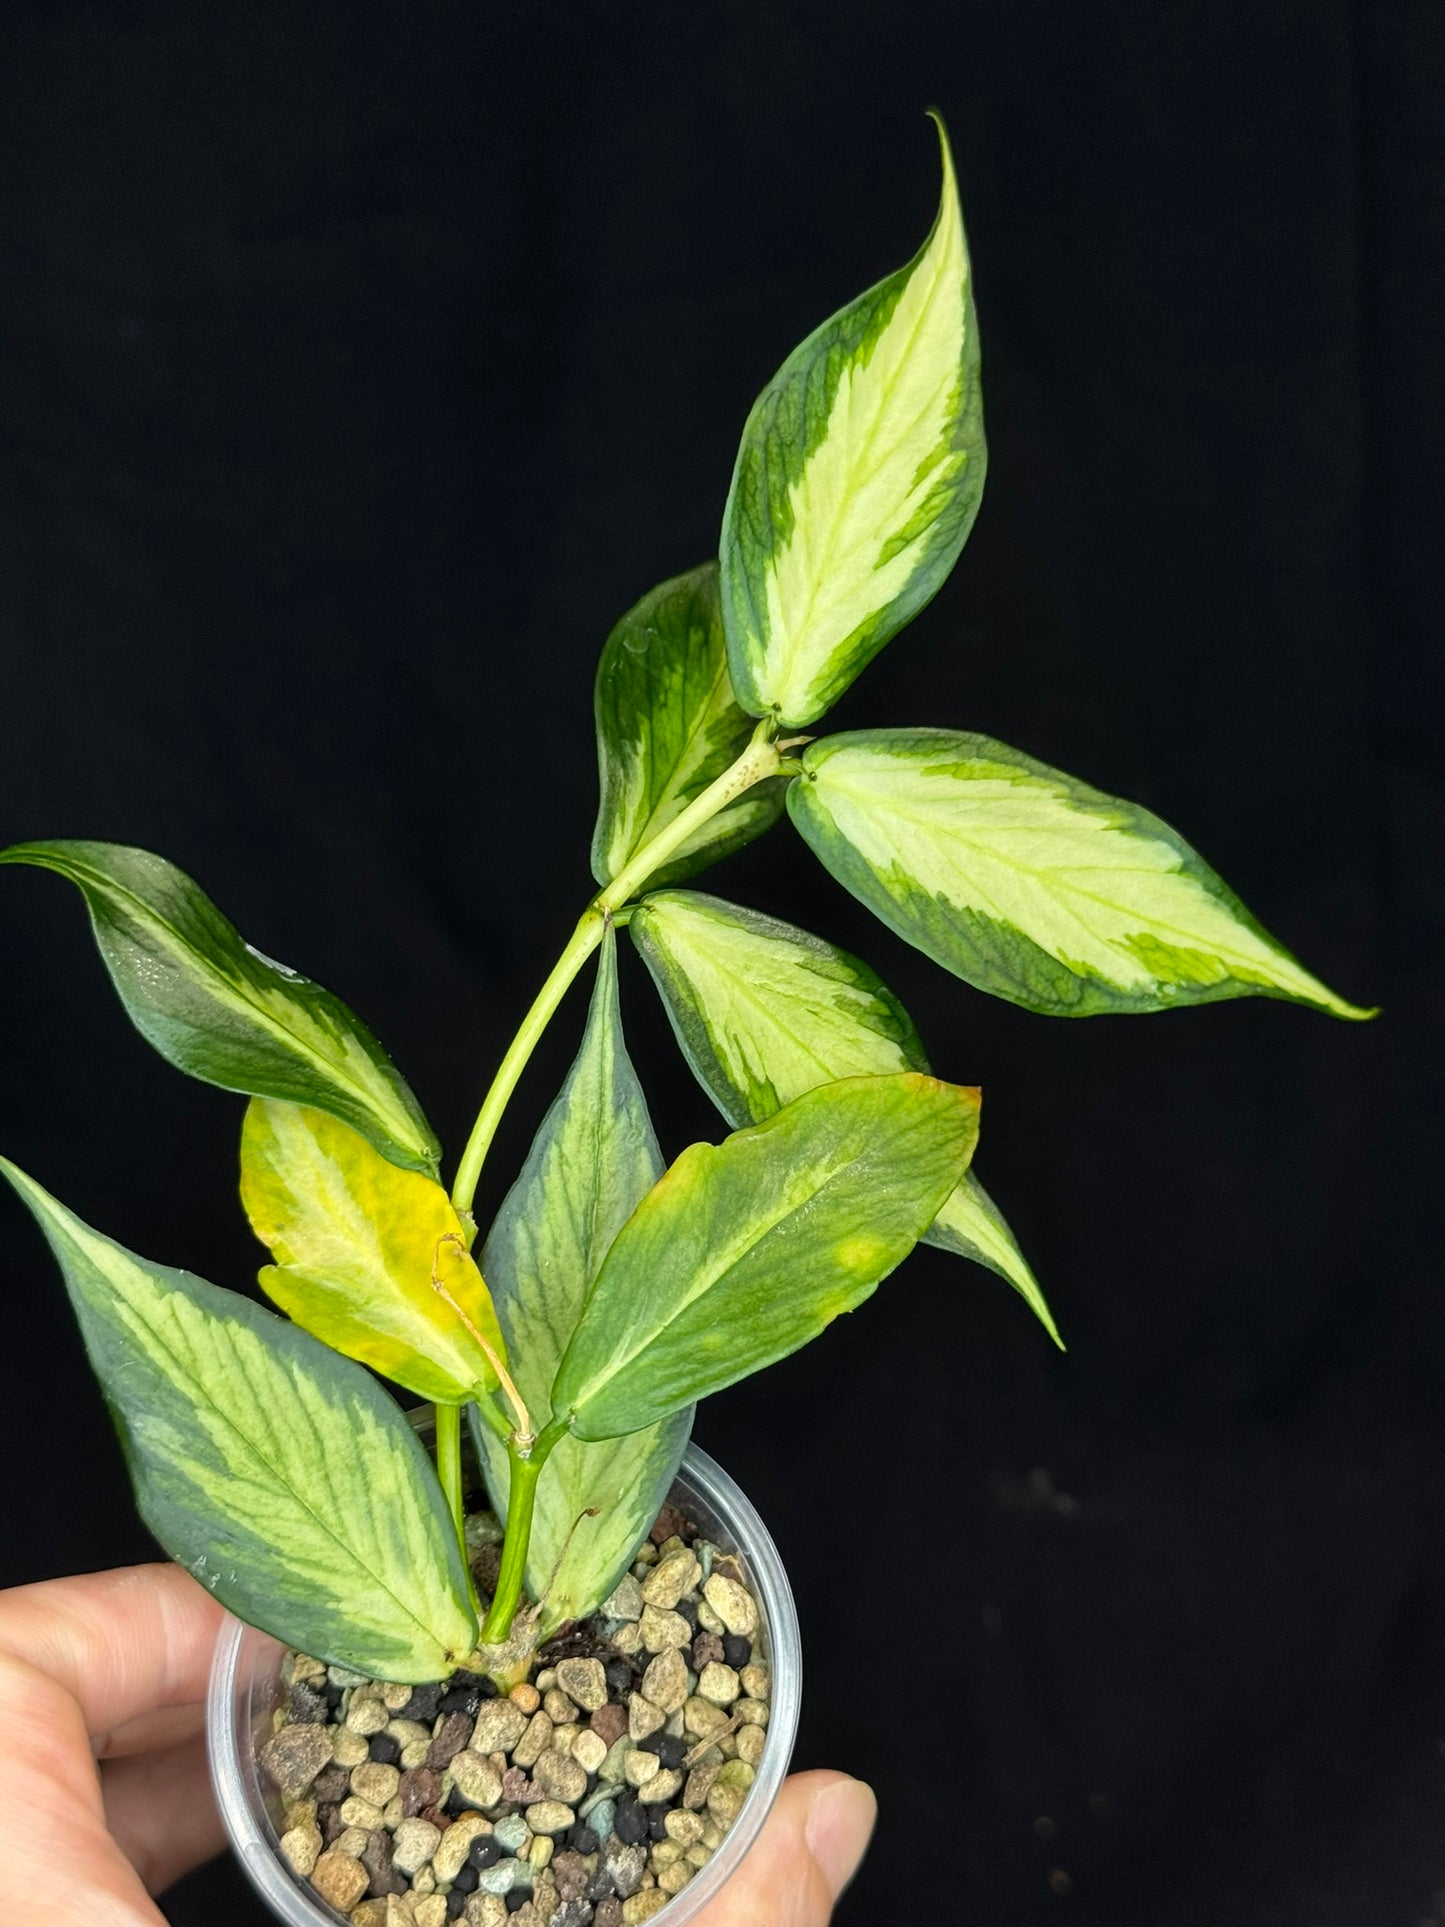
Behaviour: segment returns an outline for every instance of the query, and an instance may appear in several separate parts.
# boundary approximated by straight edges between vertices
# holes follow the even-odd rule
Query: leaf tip
[[[890,1074],[905,1080],[908,1086],[920,1096],[936,1096],[951,1099],[958,1108],[976,1114],[982,1109],[982,1087],[955,1083],[924,1071],[907,1071]]]
[[[957,178],[946,121],[940,108],[931,104],[925,111],[928,118],[933,122],[939,142],[941,167],[943,177],[941,197],[942,203],[956,208],[958,204]]]
[[[1360,1006],[1337,994],[1327,985],[1306,973],[1308,987],[1295,991],[1289,1000],[1301,1003],[1343,1021],[1359,1023],[1370,1021],[1382,1014],[1383,1006]]]
[[[0,1154],[0,1172],[21,1200],[33,1209],[34,1199],[47,1196],[37,1182],[22,1169],[4,1156]]]
[[[24,866],[63,871],[56,859],[56,850],[63,850],[64,846],[54,841],[36,840],[26,840],[10,845],[0,850],[0,865]]]
[[[1329,1013],[1349,1022],[1369,1022],[1383,1013],[1383,1006],[1362,1007],[1354,1005],[1343,999],[1332,997],[1329,1003],[1326,1007]]]
[[[999,1273],[1015,1290],[1033,1313],[1053,1344],[1061,1354],[1067,1354],[1069,1349],[1034,1274],[1020,1254],[1017,1267]]]

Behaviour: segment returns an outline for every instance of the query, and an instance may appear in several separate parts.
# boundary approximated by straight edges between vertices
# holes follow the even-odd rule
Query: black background
[[[910,1005],[939,1068],[987,1089],[982,1171],[1034,1258],[1072,1346],[1061,1360],[1001,1283],[927,1252],[807,1353],[708,1404],[697,1433],[755,1495],[795,1574],[810,1668],[799,1762],[847,1766],[880,1789],[881,1829],[844,1921],[1395,1927],[1445,1920],[1445,1528],[1439,1435],[1445,1330],[1437,1281],[1440,889],[1438,573],[1445,43],[1434,6],[1310,0],[1063,4],[446,4],[8,4],[0,16],[4,684],[0,837],[96,836],[158,848],[200,879],[254,942],[344,994],[388,1042],[450,1146],[589,889],[592,665],[609,623],[651,583],[712,553],[738,431],[755,391],[805,331],[916,247],[937,193],[929,102],[949,116],[975,252],[993,458],[978,530],[948,587],[847,695],[833,721],[978,727],[1163,813],[1329,983],[1386,1015],[1356,1028],[1268,1000],[1152,1018],[1051,1022],[976,995],[891,938],[822,874],[786,827],[713,873],[712,885],[865,953]],[[4,873],[1,1145],[88,1219],[142,1252],[244,1287],[259,1259],[233,1198],[239,1100],[178,1078],[129,1031],[102,977],[75,893],[42,874]],[[21,1209],[1,1202],[6,1579],[29,1579],[148,1555],[57,1279]],[[668,1151],[717,1125],[674,1054],[641,969],[624,957],[628,1025]],[[575,1047],[578,1002],[539,1052],[489,1173],[492,1206]],[[175,1923],[255,1921],[238,1873],[219,1864],[167,1902]]]

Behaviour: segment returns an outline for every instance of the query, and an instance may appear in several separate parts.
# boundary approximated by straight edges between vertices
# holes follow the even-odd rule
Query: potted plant
[[[972,1168],[980,1093],[934,1077],[909,1015],[869,966],[819,937],[692,888],[697,873],[787,817],[827,870],[895,932],[972,985],[1047,1015],[1143,1012],[1258,993],[1362,1018],[1278,945],[1186,843],[1158,819],[984,736],[940,727],[819,732],[830,706],[945,580],[971,528],[985,477],[978,339],[959,198],[943,125],[939,216],[915,258],[825,323],[785,360],[746,421],[715,561],[661,584],[623,617],[604,647],[595,692],[602,797],[591,851],[598,888],[505,1054],[446,1189],[439,1146],[415,1098],[375,1038],[342,1001],[250,947],[193,882],[157,855],[99,842],[24,842],[0,860],[56,870],[83,891],[105,963],[133,1022],[171,1064],[249,1098],[241,1135],[241,1200],[270,1257],[259,1282],[280,1313],[122,1250],[5,1162],[55,1252],[128,1455],[141,1513],[164,1547],[233,1610],[213,1690],[217,1781],[237,1845],[278,1916],[295,1921],[584,1927],[690,1917],[743,1853],[785,1771],[797,1706],[797,1642],[782,1570],[746,1499],[687,1442],[695,1402],[798,1348],[868,1296],[922,1238],[1005,1277],[1058,1339],[1039,1284]],[[617,951],[620,931],[644,959],[686,1058],[731,1130],[664,1165],[621,1031]],[[472,1200],[499,1121],[545,1026],[593,959],[592,1003],[578,1057],[493,1225],[480,1240]],[[374,1371],[430,1403],[419,1427],[376,1382]]]

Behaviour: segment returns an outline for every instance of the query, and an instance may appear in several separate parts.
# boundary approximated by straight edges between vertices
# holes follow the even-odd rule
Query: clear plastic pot
[[[796,1609],[778,1552],[760,1517],[740,1488],[707,1454],[691,1446],[673,1488],[673,1499],[708,1539],[740,1558],[764,1621],[758,1645],[773,1674],[767,1742],[745,1805],[715,1856],[657,1918],[661,1927],[686,1927],[723,1886],[747,1854],[774,1803],[788,1769],[800,1711],[801,1655]],[[323,1903],[310,1886],[296,1878],[279,1854],[280,1801],[259,1769],[255,1750],[271,1735],[270,1715],[282,1696],[279,1669],[283,1649],[277,1641],[232,1619],[222,1628],[212,1668],[208,1704],[208,1746],[217,1801],[231,1844],[243,1868],[277,1919],[293,1927],[331,1927],[345,1918]]]

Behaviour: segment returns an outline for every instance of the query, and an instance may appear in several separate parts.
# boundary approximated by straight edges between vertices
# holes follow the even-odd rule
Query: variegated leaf
[[[787,801],[797,827],[830,872],[898,934],[969,983],[1038,1012],[1070,1016],[1163,1009],[1260,993],[1310,1004],[1337,1016],[1358,1019],[1374,1014],[1340,998],[1306,970],[1261,927],[1222,881],[1174,831],[1143,808],[1121,802],[982,735],[923,729],[849,732],[811,744]]]
[[[0,1159],[0,1169],[32,1211],[54,1252],[125,1448],[141,1515],[164,1549],[242,1619],[311,1655],[382,1679],[418,1683],[445,1677],[472,1649],[478,1632],[454,1531],[437,1480],[413,1431],[394,1403],[363,1369],[264,1309],[187,1273],[145,1261],[89,1228],[17,1168]]]
[[[1037,1278],[1005,1218],[971,1169],[960,1186],[945,1202],[925,1238],[926,1243],[969,1259],[991,1270],[1013,1286],[1036,1315],[1060,1351],[1066,1348]]]
[[[548,1420],[553,1380],[604,1258],[617,1232],[664,1169],[645,1101],[624,1044],[618,1003],[615,940],[610,931],[604,941],[588,1023],[580,1052],[487,1239],[483,1262],[511,1353],[513,1374],[537,1429]],[[690,1408],[628,1436],[593,1443],[564,1436],[549,1455],[538,1483],[526,1581],[534,1599],[543,1601],[542,1632],[592,1611],[620,1580],[666,1497],[690,1434]],[[475,1422],[472,1429],[499,1512],[505,1519],[509,1472],[506,1451],[490,1430]]]
[[[279,1307],[314,1336],[432,1401],[462,1405],[498,1383],[487,1347],[505,1363],[505,1349],[491,1299],[469,1251],[469,1240],[446,1192],[435,1178],[388,1163],[358,1132],[325,1112],[272,1099],[252,1099],[242,1132],[241,1198],[256,1234],[278,1260],[258,1273],[261,1286]]]
[[[0,853],[0,864],[27,864],[54,871],[78,885],[86,901],[103,959],[132,1022],[160,1054],[183,1072],[226,1089],[318,1106],[354,1126],[392,1163],[435,1173],[440,1148],[411,1092],[375,1038],[339,998],[252,948],[189,877],[164,859],[137,848],[90,841],[47,841],[16,845]]]
[[[908,1013],[872,970],[856,957],[794,926],[697,892],[667,891],[649,894],[632,914],[630,933],[655,979],[686,1060],[732,1125],[760,1122],[803,1092],[837,1077],[930,1068]],[[970,1170],[923,1240],[980,1262],[1013,1284],[1059,1344],[1058,1333],[1040,1287],[1004,1220]]]
[[[977,1136],[978,1093],[915,1073],[839,1080],[806,1093],[762,1124],[735,1133],[719,1146],[698,1143],[685,1150],[637,1207],[608,1252],[560,1368],[551,1403],[579,1438],[608,1438],[653,1423],[789,1354],[864,1300],[911,1249],[966,1170]]]
[[[794,351],[756,402],[746,425],[725,513],[721,545],[722,597],[733,683],[743,707],[789,726],[804,726],[824,713],[872,657],[929,601],[949,574],[969,533],[982,492],[985,464],[977,334],[968,257],[951,154],[939,121],[944,186],[935,225],[916,258],[828,320]]]
[[[601,798],[592,849],[592,869],[598,884],[606,885],[746,748],[755,726],[733,697],[719,605],[717,563],[710,562],[653,589],[620,620],[605,645],[597,675],[595,705]],[[745,792],[693,835],[653,879],[660,884],[685,878],[752,840],[775,822],[783,809],[783,782],[776,778]]]

